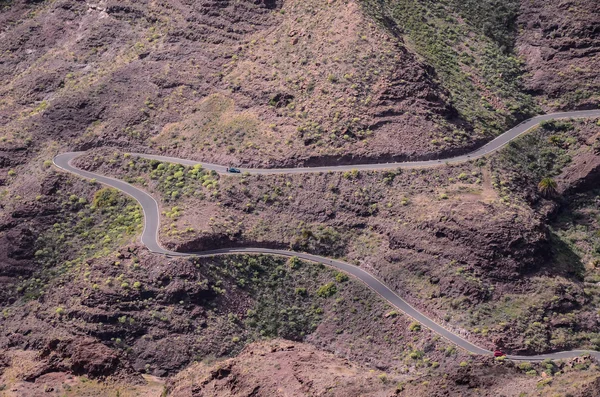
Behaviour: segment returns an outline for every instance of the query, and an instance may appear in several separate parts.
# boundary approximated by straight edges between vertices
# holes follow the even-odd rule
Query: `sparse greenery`
[[[142,211],[133,201],[114,189],[104,188],[95,193],[90,206],[85,198],[71,194],[66,197],[63,203],[65,217],[63,221],[55,224],[50,228],[39,235],[34,245],[35,249],[35,260],[43,270],[38,276],[24,281],[18,289],[24,293],[26,299],[35,299],[44,293],[45,283],[50,279],[67,274],[74,269],[79,268],[86,258],[106,256],[141,230]]]
[[[461,14],[486,35],[498,43],[503,51],[507,53],[511,51],[513,46],[516,32],[516,18],[520,4],[518,0],[454,0],[451,2]]]
[[[363,0],[366,10],[377,18],[386,27],[394,26],[389,20],[402,27],[411,46],[434,66],[444,86],[448,89],[461,116],[473,124],[477,130],[490,135],[495,135],[516,119],[536,112],[536,107],[531,97],[523,93],[521,61],[514,55],[512,46],[515,35],[515,19],[519,4],[516,0],[502,2],[497,0],[471,1],[444,0],[440,1],[427,0],[423,1],[407,0],[376,2],[372,0]],[[392,34],[398,34],[394,29],[390,29]],[[461,17],[461,23],[456,22]],[[440,139],[435,139],[437,145]]]
[[[539,182],[538,186],[538,190],[543,197],[549,198],[555,196],[557,192],[557,184],[555,180],[549,177],[545,177]]]
[[[343,254],[347,241],[347,236],[343,235],[337,230],[330,226],[320,225],[302,225],[298,229],[295,238],[291,245],[296,250],[301,251],[305,251],[323,255],[333,255],[337,256]]]
[[[492,159],[492,169],[499,168],[496,175],[498,188],[503,191],[522,189],[523,181],[537,190],[539,183],[544,180],[542,187],[544,192],[550,193],[556,188],[553,178],[557,176],[565,166],[571,162],[570,151],[578,147],[576,140],[560,134],[556,134],[554,129],[542,128],[537,129],[512,142],[501,150],[497,157]],[[519,186],[509,181],[520,181]]]
[[[533,367],[530,362],[523,362],[519,364],[518,363],[518,368],[523,371],[525,372],[529,371],[533,369]]]
[[[295,340],[300,340],[316,328],[323,315],[321,304],[326,304],[326,299],[338,292],[334,282],[329,282],[317,289],[313,286],[321,277],[334,278],[336,273],[330,269],[320,268],[306,264],[296,258],[298,265],[292,268],[279,258],[262,255],[246,255],[220,258],[221,263],[217,266],[209,266],[202,271],[212,279],[212,283],[224,286],[223,282],[230,280],[249,280],[241,285],[238,281],[235,288],[241,289],[252,296],[255,303],[247,312],[243,321],[229,321],[237,327],[244,326],[252,332],[239,340],[250,341],[264,337],[279,337]],[[229,287],[224,289],[224,294],[238,294]]]

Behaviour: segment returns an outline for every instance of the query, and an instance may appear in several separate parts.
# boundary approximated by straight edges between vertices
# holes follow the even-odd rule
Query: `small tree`
[[[539,182],[538,187],[538,191],[539,191],[541,195],[547,198],[553,196],[557,193],[557,184],[555,180],[549,177],[545,177]]]

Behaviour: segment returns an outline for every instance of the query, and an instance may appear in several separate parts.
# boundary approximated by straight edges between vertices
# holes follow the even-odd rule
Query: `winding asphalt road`
[[[279,168],[239,168],[242,173],[257,174],[290,174],[349,171],[354,170],[381,170],[401,168],[423,168],[447,164],[461,163],[479,158],[492,153],[503,147],[516,138],[522,135],[543,121],[568,118],[581,118],[600,117],[600,109],[593,110],[575,111],[540,115],[524,121],[481,147],[470,153],[446,159],[389,163],[348,165],[315,167]],[[130,153],[136,156],[190,166],[201,164],[205,170],[213,170],[222,174],[227,174],[227,166],[220,165],[166,156],[137,153]]]
[[[159,242],[160,214],[158,203],[151,195],[123,181],[77,168],[71,164],[73,159],[85,152],[69,152],[54,157],[54,165],[66,171],[87,178],[94,179],[101,183],[120,190],[139,202],[144,212],[144,228],[140,241],[152,252],[172,256],[198,256],[203,257],[230,254],[269,254],[287,257],[295,256],[299,258],[333,267],[349,274],[360,280],[396,308],[423,325],[468,352],[481,355],[492,355],[491,351],[477,346],[432,320],[404,300],[377,278],[361,268],[341,261],[300,252],[262,248],[231,248],[187,253],[170,251],[163,248]],[[341,171],[356,169],[361,170],[378,170],[403,167],[407,168],[428,167],[446,163],[458,163],[478,158],[497,150],[544,120],[559,118],[571,118],[600,117],[600,110],[581,111],[560,113],[535,117],[520,124],[472,153],[443,160],[409,162],[325,167],[281,169],[242,169],[243,172],[259,174],[294,173]],[[509,355],[508,358],[514,360],[539,361],[547,359],[563,359],[575,357],[587,353],[600,360],[600,352],[592,351],[575,350],[528,356]],[[200,164],[199,162],[162,156],[142,154],[134,154],[140,157],[188,165]],[[202,163],[204,169],[214,170],[221,173],[226,173],[226,166]]]

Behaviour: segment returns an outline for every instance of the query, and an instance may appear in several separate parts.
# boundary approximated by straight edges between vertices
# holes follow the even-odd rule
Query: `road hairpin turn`
[[[119,190],[135,199],[142,207],[144,214],[144,227],[140,241],[152,252],[172,256],[210,256],[232,254],[264,254],[288,257],[295,256],[301,259],[323,264],[345,272],[361,281],[393,306],[429,329],[470,353],[491,356],[493,352],[470,342],[439,324],[412,306],[372,274],[361,268],[338,260],[300,252],[262,248],[228,248],[198,252],[176,252],[167,250],[161,246],[159,239],[160,221],[160,213],[158,203],[151,195],[121,180],[80,169],[72,165],[72,160],[85,152],[70,152],[58,155],[54,159],[54,165],[66,171],[87,178],[94,179],[103,184]],[[242,168],[238,171],[259,174],[274,174],[343,171],[355,169],[362,170],[377,170],[401,168],[416,168],[436,166],[445,163],[458,163],[472,160],[496,151],[543,121],[558,118],[577,118],[600,117],[600,110],[587,110],[539,116],[527,120],[471,153],[446,159],[397,163],[369,164],[305,168],[267,169],[252,169]],[[508,359],[517,360],[538,361],[548,359],[563,359],[575,357],[584,354],[589,354],[600,361],[600,352],[575,350],[528,356],[508,355]],[[134,154],[140,157],[192,166],[201,162],[163,156],[144,154]],[[201,163],[205,169],[212,170],[221,173],[227,173],[229,167],[213,164]]]

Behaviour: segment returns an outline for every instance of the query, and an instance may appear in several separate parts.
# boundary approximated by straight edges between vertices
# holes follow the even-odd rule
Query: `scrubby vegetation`
[[[379,232],[386,230],[397,233],[416,220],[430,219],[429,215],[418,211],[426,202],[429,208],[448,205],[457,210],[456,203],[465,198],[490,203],[499,216],[533,217],[532,213],[522,210],[528,203],[527,192],[541,200],[538,185],[543,178],[557,178],[581,143],[570,134],[582,125],[578,122],[552,121],[512,143],[492,158],[458,166],[427,170],[409,170],[292,176],[288,175],[272,176],[248,175],[220,178],[217,188],[209,196],[201,178],[186,177],[194,172],[192,167],[150,164],[149,160],[137,159],[132,167],[122,155],[112,164],[105,158],[99,157],[96,167],[112,174],[123,175],[135,183],[148,183],[147,188],[161,190],[164,176],[178,174],[185,186],[178,187],[185,193],[175,199],[167,195],[174,205],[164,213],[172,222],[184,225],[199,198],[213,209],[210,221],[214,231],[228,235],[232,242],[239,238],[264,239],[268,241],[287,241],[294,249],[341,257],[359,264],[363,258],[376,258],[380,251],[389,252],[385,246],[386,238]],[[573,256],[573,250],[563,243],[557,243],[552,250],[543,253],[552,264],[544,268],[562,278],[555,279],[539,276],[526,286],[526,298],[522,291],[509,291],[496,296],[495,283],[486,273],[458,258],[445,261],[434,276],[428,266],[425,275],[416,275],[407,269],[393,268],[394,277],[413,287],[419,298],[447,311],[447,317],[471,330],[476,338],[488,339],[514,330],[520,335],[514,346],[535,351],[574,347],[591,347],[598,336],[590,328],[567,333],[552,323],[564,320],[561,314],[554,314],[557,306],[564,305],[564,294],[570,294],[574,299],[563,313],[578,316],[576,309],[587,299],[576,283],[584,274],[580,261]],[[343,279],[343,274],[334,282],[319,283],[315,296],[324,298],[337,296],[336,291]],[[322,192],[318,211],[302,206],[302,194],[308,190],[313,197],[315,189]],[[354,230],[342,228],[335,220],[349,215],[365,224]],[[469,296],[459,296],[447,285],[440,285],[440,278],[450,276],[461,291],[469,291]],[[293,286],[293,294],[299,298],[312,295],[307,286]],[[148,178],[148,173],[159,167],[167,172],[157,179]],[[285,214],[297,212],[299,206],[305,211],[296,219],[287,218]],[[297,319],[297,312],[285,310],[288,316]],[[452,214],[454,222],[462,216],[459,211]],[[195,231],[180,237],[189,240]],[[289,267],[296,268],[295,261],[290,259]],[[440,215],[444,225],[448,213]],[[343,335],[343,324],[336,331]],[[401,197],[397,200],[386,200],[390,197]],[[332,220],[323,220],[322,213]],[[400,234],[405,241],[409,235]],[[438,186],[435,191],[428,186]]]
[[[0,114],[0,387],[17,395],[74,394],[72,378],[82,373],[103,378],[122,369],[116,378],[141,383],[140,373],[165,377],[194,361],[208,362],[238,353],[248,342],[276,337],[306,342],[377,369],[373,374],[378,385],[397,385],[397,393],[464,395],[489,385],[485,365],[495,366],[494,376],[514,376],[541,394],[568,395],[561,385],[569,377],[580,390],[598,369],[584,357],[568,363],[525,363],[516,369],[508,360],[470,357],[384,303],[376,294],[344,273],[299,260],[250,255],[210,258],[166,257],[149,253],[138,240],[143,211],[123,194],[57,170],[51,159],[56,153],[92,148],[83,168],[131,182],[153,194],[162,209],[160,239],[170,250],[191,251],[234,246],[255,246],[285,248],[340,258],[372,273],[420,309],[481,346],[499,345],[506,352],[600,347],[600,249],[598,192],[583,185],[599,169],[600,140],[589,124],[585,135],[577,135],[582,123],[570,120],[552,121],[487,160],[425,169],[286,175],[219,175],[206,169],[144,160],[106,147],[165,154],[228,165],[289,167],[441,157],[466,150],[539,110],[528,95],[539,97],[546,112],[565,107],[592,108],[598,100],[595,1],[427,0],[148,2],[106,2],[0,1],[2,8]],[[209,376],[237,388],[244,383],[220,364]],[[21,380],[36,391],[17,390],[5,380]],[[118,388],[94,395],[148,393]],[[268,362],[279,380],[288,368]],[[336,383],[347,383],[337,366]],[[44,384],[55,379],[60,390]],[[59,373],[69,373],[63,386]],[[21,373],[5,369],[13,363]],[[93,384],[85,375],[80,383]]]
[[[324,313],[325,299],[329,296],[316,287],[321,279],[332,279],[335,275],[334,271],[296,260],[295,265],[291,266],[283,260],[270,256],[245,256],[236,258],[225,258],[219,266],[208,267],[216,278],[237,284],[233,288],[241,291],[225,291],[224,294],[238,294],[243,291],[249,292],[255,301],[254,305],[246,311],[239,325],[247,329],[239,331],[246,336],[246,342],[263,337],[280,337],[293,340],[300,340],[315,330]],[[329,281],[328,286],[335,291],[341,286]]]
[[[551,178],[547,177],[545,177],[540,181],[538,185],[538,189],[540,193],[543,197],[549,198],[555,195],[557,191],[557,184],[555,180]]]
[[[401,26],[410,43],[436,70],[444,87],[449,90],[454,104],[462,117],[471,122],[475,129],[489,135],[497,135],[508,125],[537,111],[532,99],[523,92],[521,62],[513,53],[512,48],[515,32],[515,17],[519,2],[477,1],[462,2],[453,0],[437,1],[392,0],[379,3],[363,0],[366,8],[377,10],[376,15],[387,27]],[[460,17],[462,23],[456,22]],[[392,29],[397,35],[398,30]]]
[[[162,194],[162,199],[168,202],[176,201],[180,197],[196,196],[202,198],[212,195],[218,195],[219,177],[216,172],[204,170],[201,165],[191,167],[170,163],[164,163],[154,160],[139,159],[126,153],[115,152],[108,162],[112,164],[117,163],[125,168],[138,174],[140,173],[147,174],[142,177],[140,175],[134,176],[126,176],[124,180],[128,182],[145,186],[149,183],[149,180],[156,181],[157,190]]]
[[[241,238],[256,241],[282,242],[293,249],[336,257],[347,257],[351,245],[365,254],[374,251],[381,242],[377,232],[361,226],[357,228],[331,221],[338,214],[348,214],[368,222],[393,218],[400,222],[404,218],[410,218],[414,213],[410,200],[419,197],[437,201],[441,196],[450,202],[452,197],[481,192],[481,175],[479,170],[467,164],[447,169],[374,172],[352,172],[293,176],[289,175],[273,176],[249,175],[225,177],[203,170],[200,166],[190,167],[153,161],[139,158],[127,158],[120,153],[107,156],[92,155],[95,166],[102,173],[121,176],[125,180],[159,193],[169,206],[163,210],[163,233],[175,240],[186,240],[195,235],[218,235],[234,241]],[[306,213],[283,222],[294,212],[306,207],[308,198],[300,199],[298,195],[312,195],[306,187],[312,186],[319,191],[321,206],[325,206],[328,220],[321,218],[314,209],[306,208]],[[191,215],[204,208],[212,208],[211,212],[190,222]],[[438,185],[439,193],[432,193],[425,186]],[[276,217],[267,222],[263,217]]]
[[[152,140],[151,144],[162,151],[176,149],[180,147],[185,147],[204,152],[219,150],[230,153],[254,152],[258,149],[264,155],[275,150],[271,143],[266,147],[259,147],[258,143],[265,144],[262,135],[266,133],[267,126],[260,122],[256,115],[249,113],[236,112],[233,99],[214,93],[203,100],[191,112],[194,116],[181,122],[172,124],[163,130],[161,134]]]
[[[486,35],[498,43],[505,52],[510,52],[513,48],[516,33],[516,19],[520,4],[519,0],[464,0],[460,1],[454,0],[451,3],[464,17]]]
[[[181,258],[171,262],[140,250],[135,246],[128,246],[107,255],[87,259],[85,263],[68,269],[65,278],[51,280],[37,313],[52,318],[56,331],[74,328],[101,341],[135,363],[135,368],[141,372],[161,374],[177,370],[190,362],[235,355],[248,343],[266,338],[280,337],[298,341],[307,340],[320,341],[335,335],[344,354],[355,356],[365,349],[387,349],[381,356],[390,361],[392,356],[401,354],[407,367],[438,368],[425,356],[438,355],[430,341],[427,345],[428,353],[420,351],[418,358],[410,358],[408,353],[422,345],[420,340],[406,348],[398,342],[397,327],[401,330],[407,327],[403,316],[383,317],[382,312],[390,309],[363,285],[330,268],[292,258],[288,260],[272,256],[247,255],[207,258]],[[9,327],[18,326],[14,311],[6,310],[4,318]],[[35,332],[27,337],[33,339],[41,337]],[[349,345],[344,341],[349,338],[356,341]],[[69,294],[78,291],[76,300]],[[332,327],[338,327],[339,332],[333,332]]]
[[[86,260],[107,256],[120,246],[130,241],[141,231],[142,223],[142,212],[140,207],[131,199],[114,189],[104,188],[97,191],[93,196],[91,204],[85,197],[80,197],[74,194],[68,195],[62,203],[63,209],[63,217],[62,221],[55,223],[47,230],[43,231],[35,241],[35,261],[41,266],[37,276],[23,281],[17,291],[24,294],[26,299],[35,299],[44,293],[49,282],[57,277],[63,276],[60,282],[65,282],[70,277],[69,273],[73,271],[84,271]]]
[[[597,251],[596,220],[595,190],[566,197],[559,196],[557,180],[577,157],[589,153],[591,140],[583,138],[582,134],[593,134],[594,123],[588,121],[553,120],[542,123],[539,128],[512,142],[491,159],[490,166],[493,173],[493,183],[498,192],[514,206],[533,206],[538,208],[541,217],[547,217],[549,238],[547,248],[543,255],[544,267],[534,276],[529,276],[521,291],[516,291],[469,309],[465,314],[455,314],[477,334],[483,336],[508,333],[514,338],[522,338],[525,349],[538,352],[583,347],[600,349],[600,335],[590,316],[595,317],[600,305],[597,297],[597,275],[596,262],[600,263],[600,257]],[[548,199],[561,206],[556,209],[557,217],[549,212]]]
[[[548,194],[552,195],[556,190],[556,184],[553,178],[557,176],[571,161],[574,151],[578,149],[581,144],[572,134],[575,128],[574,122],[554,121],[546,121],[539,127],[520,138],[509,143],[492,161],[492,167],[495,171],[495,181],[496,187],[505,193],[511,190],[517,194],[525,187],[525,191],[539,190],[540,194],[544,195]]]

